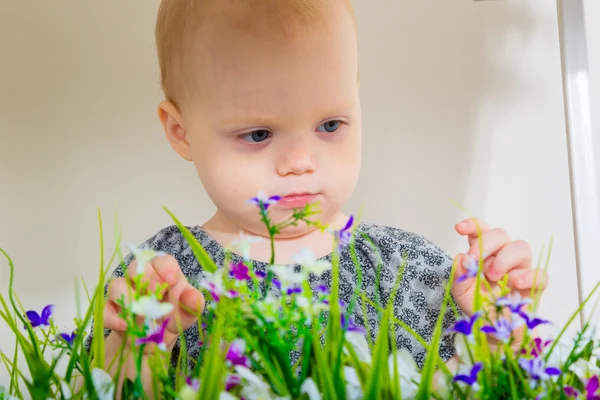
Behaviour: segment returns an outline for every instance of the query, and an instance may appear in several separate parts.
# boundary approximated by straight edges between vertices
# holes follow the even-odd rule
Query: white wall
[[[553,234],[554,246],[550,267],[551,281],[540,312],[562,326],[577,307],[575,267],[557,26],[555,5],[546,0],[484,2],[436,0],[356,0],[361,50],[361,86],[364,116],[364,168],[357,192],[346,210],[353,212],[364,205],[366,219],[408,229],[428,236],[452,254],[466,250],[466,242],[455,234],[452,225],[467,216],[449,201],[452,197],[495,226],[503,226],[516,238],[529,239],[536,255]],[[100,206],[104,217],[108,254],[112,249],[114,205],[118,210],[125,243],[139,243],[172,222],[161,206],[166,205],[187,224],[199,224],[214,211],[191,165],[180,160],[166,143],[154,110],[161,97],[153,34],[157,0],[82,2],[76,0],[32,1],[3,1],[0,16],[0,183],[0,245],[14,258],[17,274],[15,288],[25,307],[38,309],[49,302],[56,304],[57,321],[67,330],[75,314],[73,280],[77,273],[93,284],[99,265],[97,210]],[[6,261],[0,260],[0,287],[6,295],[8,272]],[[12,345],[5,327],[0,323],[0,348],[10,351]],[[6,374],[0,368],[0,385]]]

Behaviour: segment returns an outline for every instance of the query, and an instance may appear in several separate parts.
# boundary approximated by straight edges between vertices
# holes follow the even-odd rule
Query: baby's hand
[[[164,291],[163,302],[172,304],[173,310],[163,318],[170,318],[165,328],[163,341],[170,352],[179,335],[178,322],[183,330],[193,325],[204,308],[204,298],[201,293],[188,282],[175,258],[169,255],[157,257],[145,264],[141,282],[149,282],[148,290],[153,292],[159,284],[166,283],[167,287]],[[131,304],[131,297],[135,290],[134,281],[137,271],[137,260],[133,260],[127,268],[127,277],[114,278],[109,286],[103,316],[105,328],[110,329],[117,335],[123,338],[127,325],[126,321],[119,315],[121,307],[117,301],[125,295],[125,304]],[[144,317],[138,317],[138,324],[142,322]],[[146,346],[149,352],[155,346]]]
[[[482,241],[484,258],[482,280],[487,280],[493,290],[499,287],[495,284],[508,273],[508,280],[507,285],[513,293],[517,293],[524,299],[530,298],[532,290],[534,298],[546,289],[548,282],[548,273],[540,268],[532,269],[532,252],[529,243],[521,240],[513,241],[503,229],[490,229],[484,222],[474,219],[466,219],[455,226],[456,231],[460,234],[468,237],[469,249],[466,254],[458,254],[455,259],[456,267],[456,273],[452,293],[458,306],[470,317],[474,314],[474,300],[476,289],[476,276],[480,251],[480,240]],[[479,225],[481,232],[481,239],[476,226]],[[490,309],[490,317],[494,318],[494,313]],[[487,296],[487,290],[482,290],[483,295]]]

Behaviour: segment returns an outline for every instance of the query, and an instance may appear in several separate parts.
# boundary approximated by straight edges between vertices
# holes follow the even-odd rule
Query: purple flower
[[[341,325],[342,329],[347,331],[350,332],[356,332],[360,333],[365,334],[366,332],[365,328],[354,323],[352,317],[351,317],[346,320],[346,317],[342,312],[341,317]]]
[[[281,284],[279,280],[274,278],[273,280],[272,278],[272,284],[277,287],[277,288],[281,290]]]
[[[550,323],[550,321],[541,319],[536,317],[531,317],[526,313],[522,311],[518,311],[518,315],[522,317],[525,321],[529,330],[533,330],[534,329],[539,325],[543,324]]]
[[[287,291],[287,295],[296,294],[302,293],[302,288],[288,288]]]
[[[481,310],[472,315],[469,319],[463,319],[456,322],[453,327],[450,328],[446,331],[450,333],[453,332],[457,332],[462,334],[466,336],[471,342],[474,338],[473,333],[473,328],[475,321],[482,315]]]
[[[200,285],[209,291],[212,297],[215,302],[219,302],[220,301],[220,297],[219,288],[212,282],[204,282]]]
[[[477,390],[478,387],[477,382],[477,377],[479,372],[483,367],[483,362],[479,362],[474,364],[471,369],[468,375],[464,374],[457,374],[452,380],[456,382],[461,381],[467,384]]]
[[[232,289],[226,291],[226,296],[233,299],[239,297],[239,293],[236,291]]]
[[[600,395],[597,395],[598,390],[600,387],[599,377],[597,376],[592,376],[588,381],[586,385],[586,400],[600,400]]]
[[[257,196],[252,198],[246,202],[249,204],[253,204],[266,211],[270,205],[274,204],[281,199],[281,196],[273,196],[267,197],[267,195],[263,192],[259,192]]]
[[[58,336],[62,339],[70,346],[72,345],[74,341],[76,336],[75,332],[71,332],[73,333],[60,333]]]
[[[541,341],[543,340],[537,336],[534,340],[533,346],[530,351],[523,349],[521,350],[521,354],[528,354],[534,357],[537,357],[541,355],[545,347],[546,347],[552,342],[551,338],[545,341]]]
[[[512,331],[524,323],[521,320],[511,321],[503,317],[501,317],[495,322],[493,326],[486,325],[481,328],[481,332],[482,331],[489,334],[493,334],[500,340],[507,342],[510,338]]]
[[[545,380],[552,376],[560,375],[561,371],[557,368],[551,367],[546,368],[543,364],[542,358],[537,357],[532,359],[528,359],[520,358],[518,362],[522,369],[526,371],[531,377],[534,381]]]
[[[467,255],[468,259],[468,265],[465,267],[467,272],[456,279],[456,282],[459,283],[464,281],[468,279],[476,277],[479,271],[479,269],[478,260],[474,258]]]
[[[200,384],[199,380],[195,378],[193,380],[191,377],[187,377],[186,380],[186,384],[191,387],[193,391],[198,392],[200,388]]]
[[[251,367],[248,358],[244,356],[245,346],[245,342],[240,339],[235,339],[231,344],[229,348],[226,356],[226,360],[231,366],[235,366],[239,365],[247,368]]]
[[[255,274],[258,279],[262,279],[266,277],[267,276],[266,272],[262,271],[256,271]]]
[[[315,287],[315,290],[320,293],[325,294],[329,294],[329,290],[326,285],[319,285]]]
[[[228,375],[226,379],[226,385],[225,390],[229,392],[233,388],[241,383],[241,379],[240,376],[236,375]]]
[[[338,250],[341,250],[342,247],[350,243],[351,238],[352,234],[350,230],[352,226],[354,219],[352,215],[351,215],[348,220],[345,226],[345,227],[338,231],[335,231],[335,238],[337,239],[338,243]]]
[[[156,330],[150,332],[148,336],[144,338],[140,338],[136,340],[136,344],[138,345],[151,343],[155,343],[160,350],[166,351],[166,345],[164,342],[164,335],[166,327],[168,323],[169,318],[166,318]]]
[[[50,304],[43,308],[41,313],[41,317],[36,311],[31,310],[26,312],[26,315],[33,328],[40,326],[50,326],[49,320],[51,316],[54,305]],[[26,330],[26,325],[25,328]]]
[[[521,293],[516,292],[515,293],[511,293],[506,296],[501,297],[496,300],[496,305],[500,307],[505,306],[507,307],[514,313],[520,312],[522,307],[533,302],[530,298],[523,299],[520,294]]]
[[[237,280],[250,280],[251,278],[249,274],[248,275],[249,270],[247,266],[242,262],[236,264],[232,263],[231,265],[230,276],[234,277]]]
[[[567,397],[572,397],[577,398],[579,397],[579,393],[577,389],[568,385],[563,388],[564,392]]]

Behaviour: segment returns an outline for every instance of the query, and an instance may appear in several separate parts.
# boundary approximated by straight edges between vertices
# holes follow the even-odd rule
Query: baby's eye
[[[319,128],[323,128],[325,132],[331,133],[336,131],[340,126],[342,123],[342,121],[336,120],[333,120],[326,122],[318,127],[317,130],[324,131]]]
[[[240,138],[245,141],[249,143],[259,143],[263,141],[268,139],[271,135],[271,132],[265,129],[259,129],[261,130],[257,130],[240,135]]]

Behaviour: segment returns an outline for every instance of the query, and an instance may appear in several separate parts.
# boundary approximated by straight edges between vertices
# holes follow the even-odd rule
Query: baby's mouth
[[[304,193],[291,193],[281,197],[281,199],[276,203],[280,206],[286,208],[300,208],[305,206],[316,201],[319,195],[319,193],[302,192]]]

